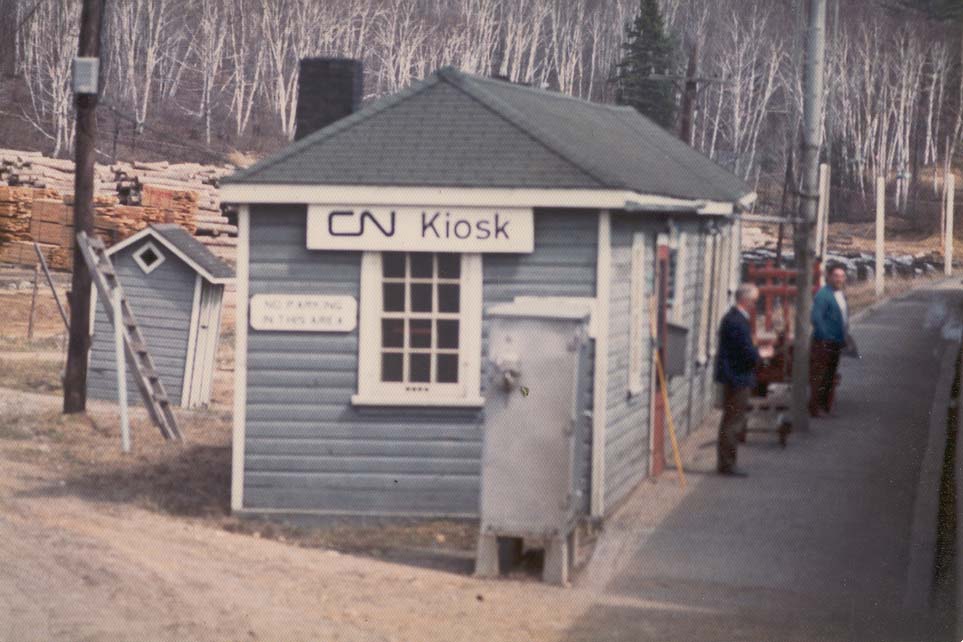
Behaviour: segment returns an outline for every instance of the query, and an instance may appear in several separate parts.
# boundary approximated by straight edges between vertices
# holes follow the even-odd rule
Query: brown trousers
[[[723,388],[723,412],[719,430],[717,449],[717,468],[719,472],[727,472],[732,470],[736,463],[738,436],[746,427],[750,388],[746,387],[734,387],[726,383]]]
[[[819,411],[829,412],[832,406],[835,383],[835,378],[838,367],[843,344],[830,341],[813,339],[811,349],[810,382],[810,392],[809,411],[811,415],[816,416]]]

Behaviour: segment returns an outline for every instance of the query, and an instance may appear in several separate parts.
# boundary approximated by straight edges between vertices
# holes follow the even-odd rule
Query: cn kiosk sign
[[[533,213],[531,208],[349,206],[313,205],[308,207],[307,224],[307,248],[322,250],[416,251],[475,253],[532,253],[534,240]]]

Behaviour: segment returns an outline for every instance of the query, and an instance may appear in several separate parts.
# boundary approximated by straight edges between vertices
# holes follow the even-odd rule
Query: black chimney
[[[296,112],[295,140],[299,140],[351,114],[359,108],[362,100],[363,78],[362,62],[358,60],[338,58],[305,58],[300,61],[299,86],[299,94]]]

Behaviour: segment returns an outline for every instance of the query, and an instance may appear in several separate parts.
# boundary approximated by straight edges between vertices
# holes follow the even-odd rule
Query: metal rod
[[[113,318],[114,340],[117,380],[117,392],[119,409],[122,447],[123,452],[129,453],[131,448],[128,411],[127,388],[126,361],[122,327],[123,319],[121,303],[121,291],[119,287],[113,293]]]
[[[736,217],[744,222],[751,223],[767,223],[780,224],[793,223],[794,221],[789,218],[778,216],[754,214],[740,214]]]
[[[35,241],[33,246],[38,257],[40,267],[41,267],[51,291],[66,329],[69,333],[70,328],[70,324],[65,310],[61,302],[47,265],[46,261],[39,247],[39,244]]]
[[[877,177],[876,202],[876,228],[875,251],[875,293],[877,298],[882,296],[884,292],[885,283],[884,243],[885,229],[885,178],[882,176]]]
[[[32,287],[32,293],[31,304],[28,322],[27,336],[28,341],[32,341],[34,337],[34,322],[39,281],[40,268],[39,264],[35,264],[34,275]]]
[[[946,200],[946,227],[944,255],[944,271],[947,276],[952,275],[952,267],[954,247],[954,209],[955,187],[955,174],[948,173],[945,180]]]

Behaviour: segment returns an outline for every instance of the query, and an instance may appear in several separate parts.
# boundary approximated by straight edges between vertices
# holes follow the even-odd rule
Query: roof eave
[[[437,186],[406,187],[402,186],[331,185],[269,184],[233,184],[221,187],[221,202],[242,205],[279,205],[283,204],[308,205],[320,204],[345,205],[443,206],[558,207],[604,209],[652,212],[688,211],[700,214],[732,214],[736,206],[736,202],[707,199],[689,199],[642,193],[626,189],[492,188],[465,188]]]
[[[158,241],[176,256],[188,265],[203,278],[210,283],[216,285],[226,285],[234,282],[236,277],[216,277],[205,268],[183,252],[160,232],[148,226],[129,237],[113,245],[105,251],[109,257],[149,235]]]

